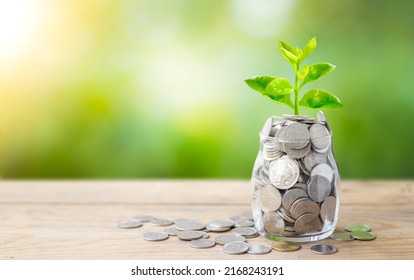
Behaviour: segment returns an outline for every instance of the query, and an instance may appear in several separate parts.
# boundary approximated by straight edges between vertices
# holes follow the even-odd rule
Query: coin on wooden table
[[[250,244],[247,253],[254,254],[266,254],[270,252],[271,252],[272,248],[270,246],[262,244]]]
[[[209,238],[209,234],[203,230],[204,231],[196,231],[194,232],[198,232],[202,234],[202,238],[205,239]]]
[[[272,248],[277,251],[284,252],[290,252],[298,250],[302,247],[301,246],[299,243],[288,241],[277,241],[272,243]]]
[[[322,222],[332,223],[334,221],[336,208],[336,198],[332,196],[328,196],[330,197],[327,197],[323,203],[322,203],[320,211],[320,215]]]
[[[276,187],[283,190],[287,189],[293,186],[297,182],[299,175],[299,167],[297,163],[293,160],[286,156],[284,156],[271,162],[269,169],[269,178],[271,183]]]
[[[314,151],[311,151],[304,157],[303,162],[307,170],[311,171],[316,165],[324,163],[327,163],[327,155],[322,153],[318,153]]]
[[[246,239],[242,236],[231,234],[227,235],[220,235],[215,238],[215,242],[220,245],[224,245],[228,243],[234,242],[235,241],[239,241],[244,242],[245,240]]]
[[[278,209],[280,207],[282,198],[280,193],[278,189],[271,185],[265,185],[264,187],[260,189],[259,194],[259,203],[260,201],[262,211],[267,212],[274,211]]]
[[[331,192],[331,184],[329,180],[326,177],[318,175],[315,175],[311,177],[307,187],[307,193],[312,200],[317,202],[321,202],[325,201]]]
[[[237,216],[233,216],[229,218],[228,219],[232,220],[235,224],[237,220],[248,220],[244,218],[239,215],[235,215]]]
[[[118,223],[118,227],[124,229],[128,229],[137,228],[142,226],[142,223],[140,221],[136,220],[126,220]]]
[[[223,247],[223,251],[228,254],[233,254],[231,255],[238,254],[242,254],[247,252],[249,248],[249,246],[247,243],[239,241],[235,241],[224,245]]]
[[[330,238],[334,240],[341,241],[349,241],[354,240],[354,239],[349,232],[333,232],[335,233],[331,234]]]
[[[232,229],[231,232],[236,235],[242,236],[246,238],[249,238],[257,236],[257,234],[258,234],[256,229],[252,227],[239,227]]]
[[[137,215],[133,217],[133,219],[143,222],[148,222],[154,219],[155,219],[155,217],[150,215]]]
[[[219,227],[211,226],[207,224],[206,226],[206,230],[208,231],[215,232],[224,232],[228,231],[233,227]]]
[[[157,219],[153,219],[149,222],[153,225],[160,226],[165,226],[172,225],[173,223],[173,221],[169,219],[165,219],[155,218]]]
[[[303,148],[309,143],[310,139],[310,134],[308,129],[307,126],[301,123],[294,122],[286,127],[285,131],[283,135],[283,139],[285,142],[285,147],[292,149],[301,149]]]
[[[263,214],[263,222],[265,230],[269,233],[274,234],[282,234],[284,230],[285,224],[285,223],[281,216],[274,212],[267,212]]]
[[[325,177],[330,181],[328,182],[332,182],[333,176],[333,171],[331,167],[327,164],[326,163],[322,163],[317,165],[312,169],[311,173],[311,177],[318,175]]]
[[[315,150],[321,152],[325,152],[328,150],[331,143],[331,136],[328,130],[324,125],[318,124],[313,124],[309,129],[310,136],[310,140],[314,149]]]
[[[209,222],[207,225],[211,227],[220,228],[225,228],[232,227],[234,226],[234,222],[232,220],[228,219],[221,219],[217,220],[214,220]]]
[[[293,202],[290,211],[289,211],[293,219],[297,219],[302,215],[306,213],[312,213],[318,216],[320,213],[320,209],[318,204],[314,201],[308,198],[301,198]]]
[[[182,240],[192,240],[199,239],[203,237],[203,235],[202,233],[198,231],[193,231],[187,230],[185,231],[181,231],[177,233],[177,237]]]
[[[301,234],[310,233],[319,231],[322,227],[322,224],[318,216],[312,213],[306,213],[302,215],[296,220],[294,227],[296,233]]]
[[[240,214],[240,216],[244,218],[249,220],[253,220],[253,216],[252,211],[245,211]]]
[[[376,237],[376,235],[374,233],[365,231],[353,231],[349,234],[351,234],[351,237],[356,238],[354,239],[362,240],[366,241],[375,239]]]
[[[189,246],[194,247],[192,248],[202,249],[214,247],[216,244],[216,242],[212,240],[204,239],[199,239],[195,240],[191,240],[189,243]]]
[[[235,221],[235,227],[250,227],[254,226],[254,222],[250,220],[244,219],[240,219]]]
[[[178,232],[178,230],[174,227],[170,227],[166,228],[162,231],[168,234],[170,236],[176,236]]]
[[[146,232],[145,234],[144,232],[143,239],[144,239],[148,241],[161,241],[166,239],[170,236],[166,233],[162,232]]]
[[[350,231],[348,232],[357,231],[362,231],[369,232],[371,230],[370,226],[366,225],[352,224],[345,226],[345,230]]]
[[[337,248],[331,245],[327,244],[317,244],[319,245],[315,245],[310,248],[312,253],[319,254],[332,254],[337,252],[338,251]]]
[[[300,198],[308,198],[308,197],[307,193],[303,190],[299,188],[294,188],[292,187],[285,192],[282,199],[282,204],[284,209],[290,209],[293,202],[299,199]]]
[[[205,224],[195,219],[189,218],[179,218],[181,219],[177,219],[173,222],[175,223],[175,227],[180,230],[201,230],[205,228]]]

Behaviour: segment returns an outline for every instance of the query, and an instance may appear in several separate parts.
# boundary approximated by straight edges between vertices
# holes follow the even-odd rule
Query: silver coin
[[[318,244],[320,245],[315,245],[310,248],[312,253],[319,254],[332,254],[337,252],[338,251],[337,248],[331,245],[325,244]]]
[[[271,185],[265,185],[259,192],[259,200],[261,207],[261,209],[265,212],[275,211],[276,210],[280,207],[282,198],[280,193],[278,189]]]
[[[315,150],[324,151],[325,151],[329,148],[331,141],[331,136],[329,132],[326,127],[320,124],[313,124],[309,129],[310,136],[310,140]]]
[[[170,236],[176,236],[178,232],[178,230],[174,227],[170,227],[166,228],[162,231],[168,234]]]
[[[314,176],[318,175],[326,177],[329,181],[330,182],[332,182],[333,176],[333,171],[331,167],[327,164],[325,163],[321,163],[323,164],[319,164],[314,167],[311,172],[311,177]]]
[[[296,149],[286,148],[286,152],[289,157],[295,159],[303,158],[304,157],[309,153],[311,149],[311,146],[310,141],[304,148],[300,149]]]
[[[323,203],[322,203],[320,211],[320,215],[322,222],[324,222],[332,224],[334,220],[335,216],[336,206],[336,198],[332,196],[328,196],[330,197],[327,197]]]
[[[148,241],[161,241],[166,239],[170,236],[166,233],[162,232],[146,232],[145,234],[144,232],[143,239],[144,239]]]
[[[169,219],[165,219],[155,218],[157,219],[153,219],[149,222],[153,225],[160,226],[165,226],[172,225],[173,223],[173,221]]]
[[[323,163],[327,163],[327,155],[322,153],[318,153],[314,151],[311,151],[304,157],[303,162],[307,170],[311,171],[316,165]]]
[[[300,198],[293,203],[289,212],[291,213],[292,218],[296,220],[302,215],[306,213],[312,213],[316,215],[317,216],[319,215],[320,211],[319,205],[314,201],[308,198]]]
[[[249,248],[249,246],[247,243],[239,241],[234,241],[223,246],[223,250],[225,253],[234,255],[235,254],[242,254],[247,252]]]
[[[136,220],[126,220],[118,223],[118,227],[124,229],[128,229],[141,227],[142,225],[142,223],[140,221]]]
[[[234,226],[234,222],[232,220],[228,219],[221,219],[217,220],[214,220],[209,222],[208,225],[212,227],[220,227],[218,228],[232,227]]]
[[[214,247],[216,244],[216,242],[212,240],[204,239],[199,239],[195,240],[191,240],[189,243],[189,246],[194,247],[192,248],[202,249]]]
[[[233,227],[219,227],[211,226],[207,224],[206,227],[207,230],[213,232],[224,232],[228,231]]]
[[[306,213],[302,215],[296,220],[294,227],[295,232],[299,234],[303,234],[315,232],[319,231],[322,227],[322,224],[318,216],[312,213]]]
[[[132,218],[141,222],[148,222],[156,218],[150,215],[137,215]]]
[[[203,231],[197,231],[195,232],[200,232],[202,234],[202,238],[205,239],[209,238],[209,234],[207,232]]]
[[[251,254],[266,254],[270,252],[271,252],[272,248],[270,246],[262,244],[252,244],[248,246],[250,247],[249,248],[247,252]]]
[[[287,210],[282,207],[278,209],[277,212],[279,215],[280,216],[287,222],[294,223],[296,221]]]
[[[189,218],[181,218],[174,221],[175,225],[176,228],[180,230],[201,230],[205,228],[205,224],[195,219]]]
[[[327,178],[323,176],[317,175],[311,177],[309,183],[307,187],[307,192],[310,198],[316,202],[324,202],[331,192],[331,185]]]
[[[244,218],[249,220],[253,220],[253,216],[252,211],[245,211],[240,214],[240,216]]]
[[[308,196],[306,192],[302,189],[298,188],[290,188],[292,189],[288,189],[283,196],[282,203],[284,209],[290,209],[293,202],[300,198],[307,198]]]
[[[239,215],[235,215],[237,216],[233,216],[229,218],[228,219],[232,220],[235,224],[237,220],[242,220],[240,219],[246,220],[244,218]]]
[[[310,172],[305,165],[303,161],[304,159],[303,157],[301,161],[300,159],[298,162],[301,172],[302,170],[301,175],[302,173],[309,176],[310,174]],[[302,182],[302,179],[301,181],[299,177],[298,180],[300,182]]]
[[[177,237],[182,240],[192,240],[199,239],[203,237],[203,234],[201,232],[197,231],[196,231],[184,230],[186,231],[181,231],[177,233]]]
[[[292,188],[298,188],[304,190],[306,193],[307,191],[307,186],[306,184],[302,182],[299,182],[295,184]]]
[[[285,143],[285,147],[292,149],[301,149],[305,147],[309,142],[310,138],[310,134],[308,129],[307,126],[301,123],[294,122],[286,127],[285,131],[283,135]]]
[[[254,226],[254,222],[251,220],[243,219],[239,219],[235,221],[235,227],[250,227]]]
[[[223,245],[236,241],[240,241],[244,242],[245,241],[245,237],[237,235],[232,234],[230,235],[220,235],[215,238],[215,242],[218,244]]]
[[[276,160],[271,163],[269,169],[269,178],[271,183],[276,187],[283,190],[287,189],[293,186],[297,182],[299,175],[299,169],[298,164],[287,156],[284,156]]]
[[[257,234],[257,230],[255,228],[251,227],[238,227],[231,230],[231,231],[233,234],[242,236],[247,238],[252,236],[256,236]]]
[[[284,230],[285,224],[284,220],[277,213],[273,212],[267,212],[263,214],[263,222],[265,230],[269,233],[274,234],[282,234]]]

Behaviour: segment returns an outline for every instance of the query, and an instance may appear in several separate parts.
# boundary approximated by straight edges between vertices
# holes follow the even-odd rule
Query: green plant
[[[266,96],[274,102],[278,103],[285,104],[294,109],[294,114],[299,115],[299,105],[311,109],[334,109],[344,107],[339,98],[326,91],[319,89],[312,89],[306,92],[299,102],[299,95],[300,91],[305,84],[315,81],[333,71],[337,67],[329,63],[318,63],[311,65],[305,65],[301,68],[302,61],[311,54],[316,47],[316,38],[314,37],[307,43],[303,49],[297,47],[293,47],[287,43],[280,41],[279,48],[282,55],[293,67],[295,75],[294,86],[285,78],[279,78],[271,76],[258,76],[245,80],[248,86]],[[292,94],[294,94],[294,103],[291,99]]]

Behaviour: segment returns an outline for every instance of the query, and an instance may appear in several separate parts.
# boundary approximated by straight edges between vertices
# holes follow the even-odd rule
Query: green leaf
[[[293,109],[294,107],[294,105],[291,100],[290,95],[286,94],[288,95],[271,96],[266,96],[274,102],[276,103],[288,105],[289,107]]]
[[[279,42],[279,47],[282,48],[283,48],[288,51],[292,53],[293,54],[297,55],[296,51],[295,53],[295,48],[287,43],[282,41]]]
[[[300,105],[307,108],[312,109],[333,109],[342,108],[343,106],[339,98],[324,90],[312,89],[307,92],[300,101],[299,104]]]
[[[257,76],[250,79],[246,79],[245,81],[248,86],[257,91],[263,94],[264,94],[267,87],[270,82],[275,79],[275,77],[269,76]]]
[[[282,95],[291,94],[294,90],[292,86],[288,80],[284,78],[275,78],[268,84],[264,93],[265,95],[270,96],[278,96]]]
[[[302,55],[301,59],[303,60],[309,55],[313,52],[316,47],[317,44],[316,37],[313,37],[305,46],[302,52]]]
[[[298,57],[293,53],[282,47],[280,47],[280,50],[283,57],[296,69],[297,61],[298,63]]]
[[[307,83],[310,82],[314,81],[326,75],[332,71],[337,67],[329,63],[317,63],[312,65],[311,65],[308,72],[303,81],[302,86]]]

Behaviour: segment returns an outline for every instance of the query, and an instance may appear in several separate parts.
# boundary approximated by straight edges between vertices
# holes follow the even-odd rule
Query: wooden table
[[[328,239],[314,243],[305,243],[299,251],[287,253],[274,252],[264,255],[226,255],[220,246],[209,249],[198,249],[190,248],[187,243],[174,237],[162,242],[151,242],[143,240],[142,235],[148,231],[162,229],[146,223],[140,228],[126,230],[117,228],[117,222],[137,214],[150,214],[155,216],[168,218],[193,217],[205,222],[215,219],[229,217],[250,209],[252,190],[249,182],[245,181],[2,181],[0,185],[0,259],[199,259],[391,259],[414,259],[414,181],[343,181],[341,185],[341,203],[338,229],[350,223],[368,224],[377,235],[377,239],[372,241],[361,241],[341,242]],[[311,253],[309,247],[317,243],[328,243],[336,246],[339,250],[337,254],[321,256]],[[254,243],[272,243],[261,236],[248,241]],[[209,238],[214,238],[217,234],[211,233]]]

